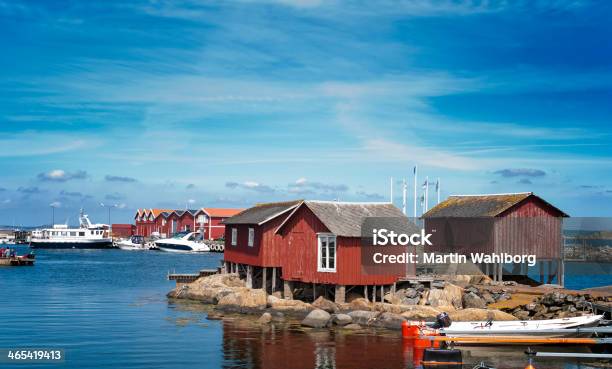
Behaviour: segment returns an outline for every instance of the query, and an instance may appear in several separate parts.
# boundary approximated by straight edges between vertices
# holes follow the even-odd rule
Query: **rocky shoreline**
[[[583,315],[588,312],[589,303],[612,303],[612,296],[578,291],[541,290],[535,293],[535,289],[513,283],[496,284],[483,279],[476,283],[472,280],[433,283],[428,289],[423,285],[401,288],[384,296],[385,302],[372,302],[358,295],[347,295],[347,303],[338,304],[326,299],[322,296],[310,303],[299,300],[282,299],[279,292],[270,295],[261,289],[251,289],[235,274],[217,274],[200,278],[189,284],[178,284],[176,288],[168,293],[168,298],[192,300],[215,306],[209,314],[209,319],[217,319],[228,313],[260,315],[258,322],[264,324],[291,318],[301,320],[303,326],[317,328],[336,326],[346,329],[360,329],[364,327],[375,327],[399,330],[404,320],[420,320],[431,321],[442,312],[447,312],[453,321],[550,319]]]

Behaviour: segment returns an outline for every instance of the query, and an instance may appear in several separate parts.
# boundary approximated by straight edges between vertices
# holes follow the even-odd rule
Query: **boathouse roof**
[[[302,202],[300,199],[295,201],[268,203],[258,204],[253,207],[246,209],[235,215],[223,221],[224,224],[255,224],[260,225],[280,215],[284,214],[293,209]]]
[[[231,217],[236,215],[245,210],[245,209],[223,208],[201,208],[198,212],[202,211],[208,215],[212,217]]]
[[[444,201],[434,207],[421,216],[424,218],[459,217],[494,217],[499,216],[509,209],[531,198],[537,199],[550,208],[561,217],[569,217],[565,213],[531,192],[523,193],[491,194],[467,195],[452,195]]]
[[[304,201],[297,207],[293,211],[278,228],[276,232],[280,230],[297,211],[299,207],[305,206],[328,228],[330,232],[338,236],[347,237],[362,237],[362,226],[366,218],[385,218],[382,224],[388,225],[394,227],[410,228],[410,231],[418,231],[416,225],[409,221],[407,217],[396,207],[390,203],[362,202],[315,201],[315,200]]]

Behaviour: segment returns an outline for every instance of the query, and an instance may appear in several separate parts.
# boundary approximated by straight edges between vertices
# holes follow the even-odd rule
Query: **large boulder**
[[[348,308],[351,310],[370,310],[371,308],[371,304],[367,299],[363,298],[357,298],[352,300],[349,304]]]
[[[415,305],[419,303],[420,297],[420,293],[416,289],[412,288],[408,288],[402,289],[394,293],[388,293],[384,296],[384,300],[389,303],[399,305]]]
[[[278,299],[272,303],[270,307],[275,310],[284,312],[293,313],[305,313],[310,311],[314,308],[309,304],[300,300],[292,300]]]
[[[496,321],[502,321],[517,320],[517,318],[510,314],[503,312],[499,310],[489,309],[483,309],[469,308],[465,309],[447,312],[453,321],[485,321],[489,319]]]
[[[328,312],[329,313],[333,313],[339,311],[339,310],[338,306],[334,303],[326,299],[322,296],[321,296],[315,300],[312,304],[314,308],[323,310]]]
[[[484,299],[480,297],[475,293],[474,292],[470,292],[465,294],[464,294],[462,298],[462,303],[464,308],[477,308],[482,309],[486,308],[486,303]]]
[[[386,312],[398,314],[400,314],[408,308],[408,306],[391,304],[389,303],[373,303],[372,306],[372,310],[375,311],[383,313]]]
[[[350,316],[353,322],[362,325],[371,325],[373,321],[375,321],[378,316],[381,313],[369,311],[356,310],[358,311],[352,311],[346,314]]]
[[[396,293],[386,293],[383,300],[391,304],[394,304],[398,305],[402,303],[402,296]]]
[[[329,313],[323,310],[319,309],[315,309],[308,314],[302,321],[301,324],[304,326],[315,328],[322,328],[327,326],[330,321],[331,317]]]
[[[360,325],[355,323],[351,323],[351,324],[346,325],[342,327],[343,329],[348,330],[359,330],[363,329]]]
[[[224,296],[219,300],[218,305],[220,307],[252,309],[265,309],[267,302],[267,297],[265,291],[260,289],[237,288],[230,293]]]
[[[281,299],[273,295],[268,295],[267,298],[267,306],[270,307],[275,303]]]
[[[350,315],[346,314],[334,314],[332,317],[332,322],[337,325],[339,326],[343,326],[352,323],[352,319]]]
[[[411,306],[403,312],[401,315],[408,320],[432,320],[443,311],[438,309],[428,306],[415,305],[417,306]]]
[[[217,304],[221,299],[237,290],[245,288],[244,282],[235,274],[215,274],[213,275],[199,278],[195,281],[176,290],[170,297],[181,298],[196,300],[209,304]]]
[[[246,287],[245,282],[239,278],[238,274],[214,274],[209,276],[199,278],[191,284],[191,286],[206,287]]]
[[[402,315],[391,313],[383,313],[376,319],[376,324],[377,326],[389,329],[401,329],[401,325],[406,319]]]
[[[451,306],[455,308],[462,308],[462,300],[463,290],[461,287],[454,285],[450,283],[445,283],[443,289],[433,288],[426,292],[426,299],[425,297],[426,304],[434,307],[443,306]]]

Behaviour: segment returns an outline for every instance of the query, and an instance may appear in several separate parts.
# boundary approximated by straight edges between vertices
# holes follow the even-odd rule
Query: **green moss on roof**
[[[423,216],[424,218],[433,217],[493,217],[498,215],[518,203],[533,195],[532,193],[517,193],[513,194],[477,195],[463,195],[451,196],[447,199],[428,211]]]

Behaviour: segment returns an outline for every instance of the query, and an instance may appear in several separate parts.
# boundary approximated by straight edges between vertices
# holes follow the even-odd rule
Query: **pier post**
[[[262,278],[262,288],[267,294],[267,267],[263,267]]]
[[[394,295],[396,292],[396,282],[394,282],[391,288],[391,291]]]
[[[247,266],[246,286],[248,288],[253,288],[253,279],[252,281],[253,273],[253,267],[250,265]]]
[[[548,261],[548,273],[547,284],[551,284],[554,276],[552,272],[552,259]]]
[[[368,290],[367,285],[364,285],[364,297],[367,301],[369,300],[368,295]]]
[[[344,303],[345,301],[346,289],[344,285],[335,285],[335,289],[334,300],[335,303]]]
[[[537,263],[539,264],[539,280],[542,285],[544,282],[544,263],[545,262],[541,261]]]
[[[292,286],[292,282],[284,280],[283,281],[283,295],[284,299],[291,300],[293,299]]]
[[[274,293],[276,288],[276,267],[273,267],[272,270],[272,275],[271,288],[271,292]]]
[[[316,283],[313,283],[313,301],[317,300],[316,299]]]

